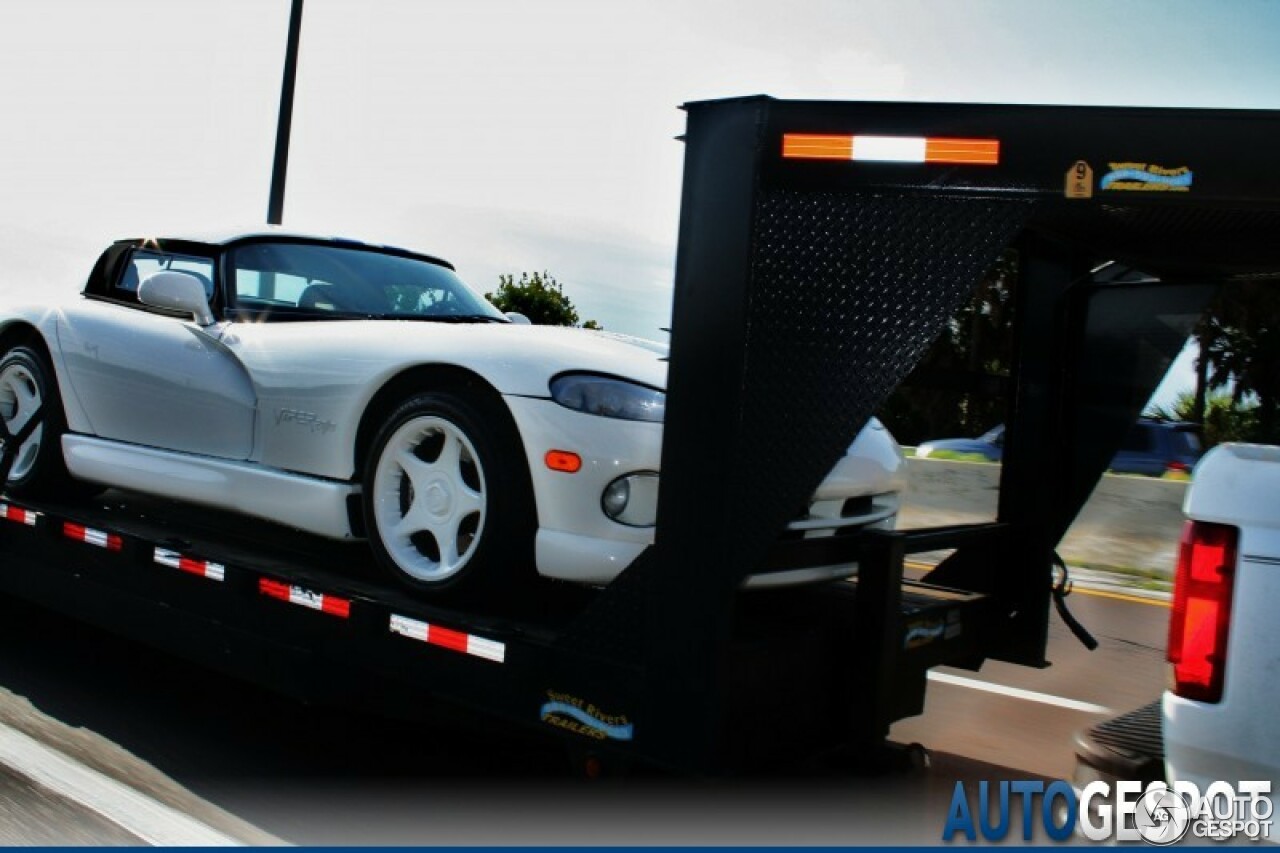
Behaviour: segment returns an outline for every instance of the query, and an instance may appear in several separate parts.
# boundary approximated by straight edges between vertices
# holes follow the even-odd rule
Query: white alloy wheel
[[[8,364],[0,374],[0,414],[10,435],[14,435],[25,426],[33,414],[41,407],[42,401],[39,383],[34,375],[23,363]],[[21,480],[29,474],[37,462],[45,425],[41,424],[19,448],[9,474],[10,481]]]
[[[413,579],[428,583],[443,582],[460,572],[475,555],[484,532],[489,502],[483,468],[470,438],[455,423],[435,415],[421,415],[404,422],[387,440],[377,461],[373,483],[373,519],[383,546],[401,571]]]

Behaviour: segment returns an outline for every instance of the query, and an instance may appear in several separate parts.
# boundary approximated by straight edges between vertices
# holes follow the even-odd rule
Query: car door
[[[1157,436],[1154,429],[1143,423],[1137,423],[1130,428],[1119,450],[1113,458],[1109,467],[1113,472],[1148,475],[1158,475],[1164,472],[1164,464],[1158,454]]]
[[[136,248],[128,257],[107,293],[91,296],[65,310],[57,330],[69,384],[97,436],[138,445],[237,460],[248,459],[253,449],[256,394],[247,372],[232,352],[218,340],[222,325],[202,329],[189,319],[145,307],[136,300],[137,283],[160,268],[190,272],[205,281],[208,294],[213,295],[214,265],[211,259]]]

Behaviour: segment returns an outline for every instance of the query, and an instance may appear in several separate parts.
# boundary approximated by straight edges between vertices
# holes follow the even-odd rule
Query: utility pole
[[[269,224],[278,225],[282,223],[285,189],[287,173],[298,51],[303,5],[303,0],[292,0],[286,56],[282,85],[275,152],[267,220]]]

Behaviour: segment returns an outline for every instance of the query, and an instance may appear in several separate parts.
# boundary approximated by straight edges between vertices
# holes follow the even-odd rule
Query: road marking
[[[1078,594],[1106,598],[1167,608],[1171,607],[1171,602],[1162,599],[1133,595],[1083,587],[1077,581],[1073,581],[1072,594]],[[904,561],[904,568],[927,572],[933,570],[937,565],[914,561]]]
[[[1073,588],[1072,594],[1080,594],[1129,602],[1151,605],[1166,608],[1171,608],[1171,602],[1165,600],[1096,589],[1082,588],[1077,586]]]
[[[1011,697],[1093,714],[1112,714],[1111,709],[1099,705],[1037,692],[934,671],[930,670],[928,674],[929,679],[937,682],[994,693]]]
[[[240,842],[120,782],[79,763],[61,753],[6,725],[0,723],[0,762],[30,781],[94,812],[152,846],[242,846]]]

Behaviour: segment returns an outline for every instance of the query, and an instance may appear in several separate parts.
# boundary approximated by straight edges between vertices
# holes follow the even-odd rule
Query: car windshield
[[[235,247],[228,256],[235,296],[234,309],[281,319],[366,317],[447,321],[507,322],[503,314],[472,290],[450,268],[430,261],[371,249],[312,244],[262,242]]]

